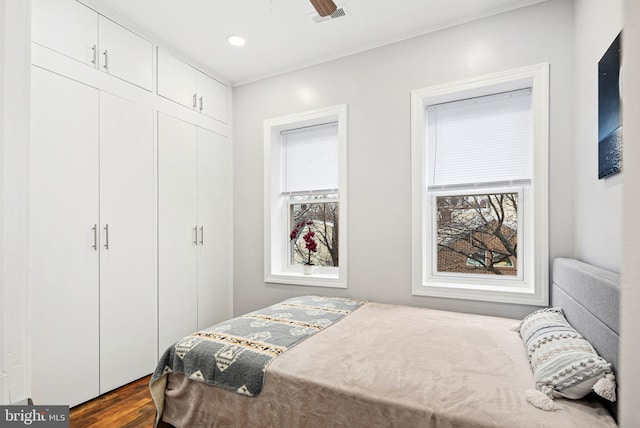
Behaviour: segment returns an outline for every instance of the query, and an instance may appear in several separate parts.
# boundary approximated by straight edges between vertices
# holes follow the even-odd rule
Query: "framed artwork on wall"
[[[598,62],[598,178],[601,179],[619,173],[621,169],[622,151],[621,97],[621,54],[621,31]]]

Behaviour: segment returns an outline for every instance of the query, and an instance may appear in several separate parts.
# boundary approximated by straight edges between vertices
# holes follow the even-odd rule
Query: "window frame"
[[[412,192],[412,295],[545,306],[549,304],[548,191],[549,99],[549,63],[543,63],[455,82],[447,83],[411,91],[411,158]],[[474,280],[468,281],[469,274],[451,275],[433,275],[431,268],[438,249],[434,233],[435,199],[426,191],[428,136],[426,106],[460,99],[477,97],[521,88],[530,86],[532,105],[533,163],[531,183],[523,193],[526,205],[519,217],[519,243],[518,270],[524,275],[521,281],[509,281],[489,275],[471,274]],[[512,186],[506,185],[502,188],[482,185],[483,191],[499,191]],[[461,193],[469,192],[469,188],[465,188]],[[520,238],[526,247],[520,246]]]
[[[347,288],[347,123],[347,105],[343,104],[315,110],[268,119],[264,121],[264,281],[268,283],[339,288]],[[302,266],[289,264],[289,222],[290,199],[282,194],[282,143],[281,132],[293,129],[323,124],[328,122],[337,122],[339,154],[338,162],[339,188],[337,201],[339,205],[339,246],[340,262],[338,267],[317,267],[312,275],[303,275]]]

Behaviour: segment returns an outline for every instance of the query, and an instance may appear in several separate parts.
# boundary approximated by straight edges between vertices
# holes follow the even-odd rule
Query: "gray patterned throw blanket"
[[[161,358],[151,379],[150,386],[159,411],[162,409],[164,389],[167,374],[172,373],[184,374],[191,379],[249,396],[254,396],[261,391],[267,366],[279,355],[314,334],[338,321],[365,303],[367,301],[333,297],[305,296],[286,300],[280,303],[221,323],[183,338],[167,350]]]

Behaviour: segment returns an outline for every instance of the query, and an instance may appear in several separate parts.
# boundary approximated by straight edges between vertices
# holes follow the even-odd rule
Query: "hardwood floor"
[[[150,376],[147,376],[92,400],[70,409],[70,428],[144,428],[153,427],[155,415],[155,407],[148,388]]]

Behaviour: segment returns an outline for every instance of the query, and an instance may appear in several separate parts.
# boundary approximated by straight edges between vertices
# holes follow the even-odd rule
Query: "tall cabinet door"
[[[197,173],[196,169],[197,153],[197,135],[195,126],[163,114],[158,114],[158,247],[158,265],[159,283],[158,287],[159,309],[159,352],[161,353],[180,338],[197,330],[197,211]]]
[[[99,95],[96,89],[32,66],[30,209],[30,260],[32,295],[32,386],[33,400],[37,403],[75,405],[99,395],[99,318],[97,229],[98,215],[98,147]]]
[[[100,93],[100,223],[100,392],[104,393],[150,373],[156,360],[156,248],[154,191],[155,187],[154,142],[154,125],[153,110],[106,93]]]
[[[231,145],[226,137],[203,129],[198,128],[198,222],[199,226],[198,267],[198,329],[203,329],[229,318],[229,280],[231,249],[227,246],[231,241],[231,193],[232,189]]]

